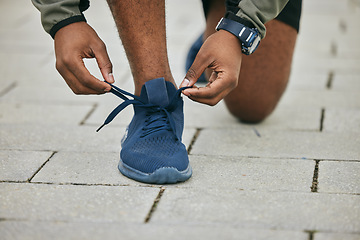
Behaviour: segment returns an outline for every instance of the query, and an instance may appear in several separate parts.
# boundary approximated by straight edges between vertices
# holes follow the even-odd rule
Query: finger
[[[202,74],[205,70],[210,64],[212,62],[211,58],[202,53],[201,48],[195,59],[192,65],[187,72],[185,77],[181,84],[180,83],[180,87],[191,86],[192,86],[196,83],[198,79]]]
[[[68,69],[75,77],[80,83],[83,86],[91,89],[98,93],[102,93],[107,92],[111,90],[111,86],[108,84],[96,78],[92,75],[90,73],[85,66],[85,65],[81,57],[79,57],[75,59],[72,64],[65,65]]]
[[[231,92],[234,87],[232,83],[232,81],[226,81],[225,79],[221,79],[219,76],[216,80],[209,84],[205,87],[195,88],[191,88],[184,90],[184,94],[188,96],[191,99],[198,102],[207,104],[212,106],[215,105],[229,93]]]
[[[102,43],[92,49],[96,59],[97,63],[102,75],[106,82],[113,83],[115,82],[112,71],[113,71],[113,67],[107,52],[106,47],[104,43]]]
[[[98,94],[102,94],[106,92],[98,92],[92,89],[82,85],[81,84],[75,76],[68,70],[65,69],[60,72],[59,70],[59,72],[64,79],[67,84],[74,93],[78,95]]]

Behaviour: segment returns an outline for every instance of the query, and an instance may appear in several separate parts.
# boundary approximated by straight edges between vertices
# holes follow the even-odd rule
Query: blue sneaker
[[[106,124],[110,123],[115,116],[128,105],[132,104],[134,108],[134,116],[127,129],[121,143],[122,149],[120,153],[120,160],[118,168],[122,174],[132,179],[142,182],[160,184],[181,182],[190,178],[192,174],[192,170],[190,165],[186,148],[182,142],[182,134],[184,125],[183,108],[183,101],[181,96],[181,92],[184,88],[177,90],[173,84],[164,80],[164,78],[159,78],[146,82],[142,88],[140,97],[134,95],[120,89],[112,85],[111,92],[121,98],[125,101],[113,110],[103,124],[97,131],[101,129]],[[130,100],[126,95],[134,98]]]
[[[189,50],[186,60],[185,67],[185,71],[187,72],[193,63],[197,54],[201,47],[203,43],[203,34],[201,34],[198,38],[193,44]],[[197,82],[202,83],[207,83],[207,81],[204,72],[199,78]]]

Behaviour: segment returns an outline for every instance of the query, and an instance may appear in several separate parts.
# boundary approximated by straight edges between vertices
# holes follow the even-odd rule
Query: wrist
[[[216,31],[223,30],[227,31],[232,34],[239,40],[241,45],[242,51],[244,54],[249,55],[253,53],[256,49],[258,46],[260,42],[260,35],[257,29],[256,28],[252,28],[247,26],[242,23],[226,18],[222,18],[216,27]]]
[[[85,16],[81,14],[81,15],[72,16],[72,17],[65,19],[59,22],[52,27],[49,32],[52,38],[55,39],[55,36],[58,31],[63,28],[71,24],[79,22],[86,22]]]

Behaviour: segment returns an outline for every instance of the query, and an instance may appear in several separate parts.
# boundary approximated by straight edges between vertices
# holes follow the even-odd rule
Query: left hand
[[[180,85],[180,87],[189,86],[194,86],[183,91],[183,94],[195,101],[213,106],[215,105],[234,89],[237,85],[240,72],[242,58],[241,45],[238,39],[232,34],[224,30],[221,30],[209,36],[199,51],[192,65],[188,71],[184,79]],[[208,84],[204,87],[199,88],[193,85],[201,75],[207,68],[213,71],[212,72]]]

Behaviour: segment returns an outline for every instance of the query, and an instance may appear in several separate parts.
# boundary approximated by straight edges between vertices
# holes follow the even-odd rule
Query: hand
[[[194,86],[183,91],[183,94],[195,101],[213,106],[215,105],[221,100],[237,86],[240,70],[242,58],[241,45],[238,39],[232,34],[224,30],[221,30],[209,36],[199,51],[192,65],[188,71],[180,87],[189,86]],[[212,70],[209,80],[209,83],[204,87],[199,88],[194,85],[206,68]]]
[[[56,33],[54,39],[56,59],[56,67],[58,71],[75,94],[101,94],[110,91],[111,87],[110,85],[98,79],[91,75],[85,66],[82,58],[95,58],[100,69],[102,75],[105,80],[110,83],[114,83],[114,78],[112,74],[112,64],[107,53],[105,45],[92,28],[86,22],[76,22],[62,28]]]

